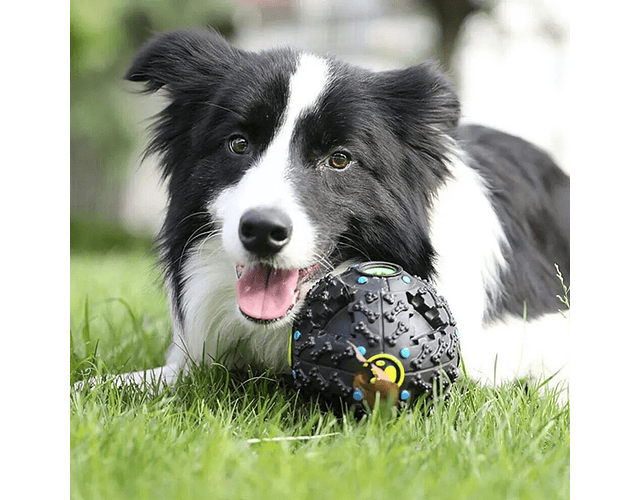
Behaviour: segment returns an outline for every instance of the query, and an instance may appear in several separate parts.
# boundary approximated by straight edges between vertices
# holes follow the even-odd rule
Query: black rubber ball
[[[405,273],[399,265],[383,262],[369,262],[353,266],[342,274],[325,276],[309,292],[293,326],[289,347],[289,361],[295,386],[304,392],[340,398],[362,408],[365,402],[372,408],[378,393],[381,400],[391,399],[400,405],[409,403],[424,393],[431,397],[437,390],[446,395],[459,373],[458,334],[455,321],[446,302],[430,284],[419,278]]]

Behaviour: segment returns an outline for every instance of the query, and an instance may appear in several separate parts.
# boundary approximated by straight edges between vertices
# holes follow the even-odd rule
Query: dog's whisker
[[[243,118],[243,116],[239,113],[231,109],[218,104],[209,102],[206,102],[202,104],[204,104],[207,106],[212,107],[226,111],[238,117]]]
[[[314,258],[317,263],[327,272],[331,271],[333,270],[335,266],[333,265],[325,253],[316,253],[318,252],[314,253]]]
[[[205,233],[204,237],[201,242],[199,242],[196,253],[201,253],[206,243],[221,234],[221,231],[217,230],[214,230],[207,233]],[[213,249],[210,249],[210,254],[214,256],[222,252],[223,249],[221,247],[217,248],[214,247]]]
[[[214,238],[220,235],[221,231],[217,229],[206,231],[197,236],[201,237],[201,239],[198,243],[196,253],[200,253],[203,249],[204,245]],[[210,250],[215,254],[219,253],[221,250],[221,248],[214,248]]]
[[[206,241],[212,233],[219,234],[221,230],[215,229],[207,229],[213,225],[211,223],[207,223],[194,231],[188,239],[184,245],[178,262],[180,266],[183,261],[185,253],[190,247],[190,243],[196,239],[200,237],[205,236],[204,241]],[[199,252],[202,244],[201,242],[197,250]]]
[[[358,255],[362,255],[364,260],[373,260],[370,254],[359,245],[350,237],[342,234],[340,244],[336,246],[337,249],[340,255],[344,254],[344,250],[349,249],[355,250]]]
[[[178,222],[175,225],[175,227],[179,227],[182,223],[186,222],[190,218],[199,216],[204,215],[208,217],[210,216],[210,213],[206,211],[198,211],[200,212],[195,212],[184,217]]]

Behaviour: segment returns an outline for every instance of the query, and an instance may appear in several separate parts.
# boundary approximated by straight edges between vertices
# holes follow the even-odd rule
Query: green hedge
[[[120,224],[93,217],[76,215],[71,217],[70,226],[70,249],[71,253],[90,252],[120,252],[137,250],[142,251],[151,251],[153,244],[153,239],[149,236],[134,235]]]

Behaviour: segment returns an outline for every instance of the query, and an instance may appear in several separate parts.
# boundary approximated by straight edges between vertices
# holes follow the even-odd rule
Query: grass
[[[455,384],[450,399],[396,414],[379,407],[363,419],[324,411],[317,402],[304,401],[281,379],[265,374],[236,374],[218,367],[196,369],[174,390],[155,394],[134,388],[119,389],[105,383],[91,391],[71,392],[70,459],[72,499],[253,499],[344,499],[367,498],[439,499],[569,499],[569,406],[559,406],[553,394],[543,397],[534,389],[515,384],[495,389],[483,388],[462,379]],[[147,368],[161,364],[169,339],[169,319],[153,258],[139,251],[114,254],[73,254],[71,262],[71,383],[90,374]]]

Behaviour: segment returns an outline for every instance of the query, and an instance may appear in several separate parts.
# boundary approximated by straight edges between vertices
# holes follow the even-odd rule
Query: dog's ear
[[[214,88],[226,72],[241,55],[241,51],[231,46],[221,35],[209,30],[200,29],[198,30],[181,30],[159,34],[151,39],[141,48],[125,76],[127,80],[146,83],[148,92],[154,92],[163,87],[172,95],[194,91],[205,87]]]
[[[451,84],[441,71],[433,63],[425,63],[400,70],[396,70],[379,73],[380,78],[377,83],[377,91],[380,101],[392,116],[397,118],[396,124],[402,131],[420,130],[427,126],[435,127],[441,130],[448,130],[454,128],[458,125],[460,113],[460,105],[459,100]]]

